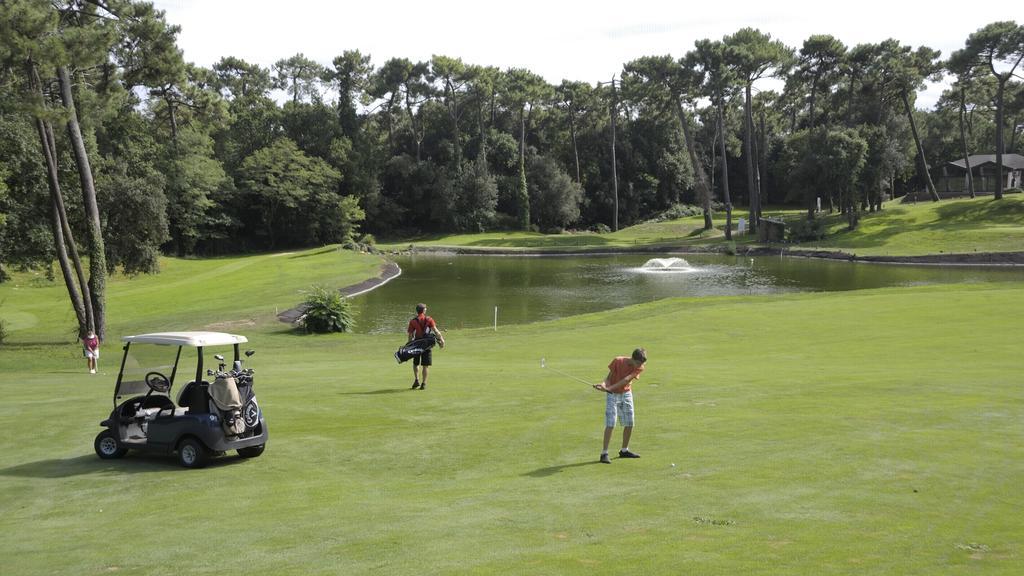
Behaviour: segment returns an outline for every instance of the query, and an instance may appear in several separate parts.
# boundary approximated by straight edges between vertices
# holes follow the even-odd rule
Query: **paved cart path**
[[[346,297],[353,297],[365,293],[378,287],[397,277],[401,274],[401,269],[395,262],[387,262],[381,266],[380,274],[377,277],[368,279],[356,284],[339,289],[339,292]],[[280,321],[288,323],[294,323],[300,318],[305,311],[305,306],[301,305],[294,308],[286,310],[276,315]]]

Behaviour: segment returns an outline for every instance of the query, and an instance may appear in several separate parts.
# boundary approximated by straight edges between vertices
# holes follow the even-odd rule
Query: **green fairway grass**
[[[828,235],[825,239],[794,244],[775,244],[796,250],[839,250],[860,256],[916,256],[932,254],[959,254],[1013,252],[1024,251],[1024,194],[1011,194],[996,202],[990,197],[909,204],[889,201],[880,212],[862,214],[859,227],[853,231],[847,231],[846,217],[838,213],[822,215],[827,224]],[[418,246],[511,250],[544,248],[554,252],[578,249],[610,248],[623,249],[646,246],[661,246],[667,250],[706,247],[726,250],[723,229],[725,222],[725,213],[715,213],[715,230],[703,231],[703,218],[698,216],[659,222],[646,222],[608,234],[584,233],[549,234],[521,232],[494,232],[478,234],[453,235],[414,240],[411,244]],[[804,210],[773,208],[765,211],[765,215],[790,221],[805,217]],[[739,245],[755,245],[755,236],[734,234],[734,242]],[[747,216],[746,211],[738,208],[733,211],[733,227],[738,226],[738,218]],[[393,249],[409,247],[409,241],[381,245]]]
[[[327,574],[1019,574],[1024,546],[1024,388],[1020,387],[1024,284],[948,285],[862,291],[667,300],[560,320],[500,328],[446,331],[447,348],[435,352],[427,391],[412,391],[410,365],[396,365],[391,353],[405,338],[403,325],[392,334],[306,336],[273,321],[273,308],[292,306],[312,280],[349,284],[376,274],[380,262],[369,256],[331,250],[199,261],[169,260],[162,275],[110,282],[110,327],[98,376],[86,375],[61,290],[42,281],[0,285],[0,314],[10,334],[0,349],[0,527],[3,574]],[[119,336],[130,332],[217,327],[247,335],[257,354],[249,362],[271,437],[263,457],[244,461],[230,454],[201,470],[184,470],[171,458],[131,454],[121,461],[100,461],[91,445],[111,407]],[[554,369],[594,382],[603,379],[609,359],[644,345],[651,360],[636,385],[637,423],[631,447],[643,457],[599,465],[604,396]]]

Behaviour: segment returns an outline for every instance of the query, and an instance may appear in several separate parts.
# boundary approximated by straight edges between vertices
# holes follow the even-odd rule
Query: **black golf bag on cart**
[[[193,407],[208,406],[207,412],[219,415],[222,427],[226,435],[242,438],[251,437],[259,424],[260,413],[253,387],[253,370],[237,368],[229,372],[209,371],[210,375],[216,375],[213,382],[190,383],[182,392],[178,405]],[[191,408],[194,412],[202,409]]]

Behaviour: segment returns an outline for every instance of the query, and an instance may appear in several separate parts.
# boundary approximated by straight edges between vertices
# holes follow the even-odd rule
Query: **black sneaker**
[[[639,455],[628,450],[620,450],[619,453],[619,457],[622,458],[640,458],[640,456]]]
[[[426,388],[426,382],[424,382],[420,384],[420,390],[425,390]]]
[[[418,380],[414,380],[414,382],[412,386],[412,389],[416,389],[420,388],[420,384]]]
[[[611,464],[611,461],[608,454],[604,453],[605,454],[601,454],[599,462],[602,463],[607,464]]]

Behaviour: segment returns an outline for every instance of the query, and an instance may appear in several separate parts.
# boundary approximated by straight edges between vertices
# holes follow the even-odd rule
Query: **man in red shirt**
[[[647,360],[646,351],[642,348],[636,348],[630,357],[621,356],[614,359],[609,365],[609,373],[602,383],[593,385],[595,389],[607,392],[605,421],[606,425],[600,462],[610,464],[608,448],[616,421],[623,427],[622,446],[619,452],[619,458],[639,458],[639,455],[629,450],[629,442],[634,422],[634,409],[631,388],[632,381],[638,379]]]
[[[434,335],[440,347],[444,347],[445,341],[433,318],[426,315],[427,306],[420,302],[416,307],[417,316],[411,319],[408,325],[408,342],[412,341],[430,334]],[[413,358],[414,383],[411,388],[425,390],[427,383],[428,369],[432,364],[432,350],[428,349],[421,354]],[[422,365],[421,374],[416,369]]]

